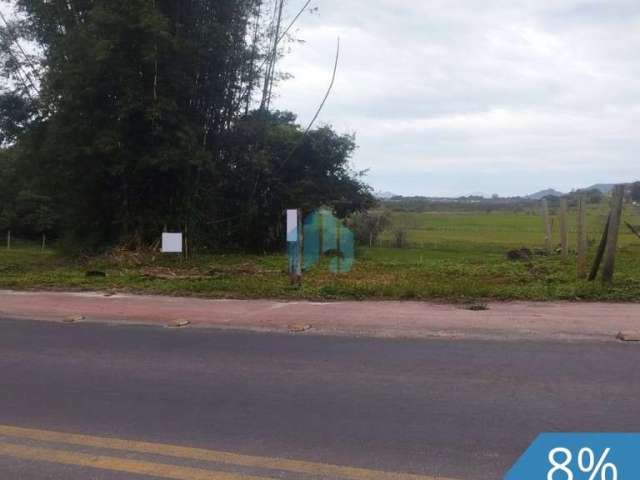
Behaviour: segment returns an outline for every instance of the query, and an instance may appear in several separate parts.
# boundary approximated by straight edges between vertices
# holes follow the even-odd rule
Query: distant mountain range
[[[548,189],[542,190],[523,197],[524,198],[532,200],[540,200],[546,197],[561,197],[566,194],[552,188]],[[610,193],[616,184],[610,183],[599,183],[577,190],[581,191],[598,190],[606,195]],[[386,191],[379,191],[374,193],[375,197],[381,200],[388,200],[397,197],[403,197],[402,195],[398,195],[394,193]],[[476,193],[471,196],[485,197],[487,196],[481,193]]]
[[[554,189],[546,189],[526,196],[526,198],[533,200],[540,200],[547,197],[563,197],[564,193]]]
[[[536,200],[540,200],[546,197],[561,197],[566,194],[554,189],[547,189],[526,196],[525,198]],[[610,184],[600,183],[584,188],[578,190],[583,191],[598,190],[602,193],[606,195],[610,193],[614,189],[615,184]]]
[[[617,184],[607,184],[601,183],[603,184],[596,184],[582,190],[595,190],[593,189],[599,190],[605,195],[611,192],[615,186]]]
[[[394,193],[390,192],[381,191],[379,192],[375,192],[374,195],[377,198],[381,200],[387,200],[397,196],[399,196]]]

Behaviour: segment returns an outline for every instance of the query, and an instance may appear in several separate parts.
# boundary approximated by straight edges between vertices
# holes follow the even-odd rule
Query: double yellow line
[[[197,461],[262,470],[284,472],[322,477],[335,477],[347,480],[451,480],[441,477],[437,477],[377,471],[367,469],[268,457],[253,456],[210,450],[162,444],[24,428],[0,425],[0,437],[8,437],[15,440],[24,440],[121,452],[164,456],[177,459]],[[245,475],[162,463],[130,459],[107,455],[82,453],[69,449],[65,450],[7,442],[0,438],[0,456],[38,462],[44,462],[149,476],[159,478],[179,480],[262,480],[269,479],[269,474],[257,476]]]

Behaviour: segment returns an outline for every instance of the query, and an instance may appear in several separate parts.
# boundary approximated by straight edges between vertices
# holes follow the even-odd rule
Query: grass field
[[[455,244],[480,244],[482,248],[493,246],[514,248],[524,246],[532,248],[542,247],[544,243],[543,224],[541,216],[537,211],[530,210],[523,212],[461,213],[444,212],[440,213],[414,213],[396,212],[393,216],[394,227],[381,238],[391,242],[393,228],[402,227],[408,231],[408,241],[415,246],[445,247]],[[600,239],[609,212],[607,205],[594,205],[589,208],[587,222],[589,238],[594,242]],[[624,220],[635,225],[640,225],[640,210],[636,207],[626,206]],[[570,211],[568,217],[569,234],[571,245],[576,243],[577,216],[575,211]],[[631,245],[639,240],[624,226],[621,230],[620,241],[621,246]],[[552,220],[554,240],[559,243],[559,220],[552,210]]]
[[[189,262],[159,255],[112,254],[80,261],[63,258],[51,250],[43,252],[36,247],[22,246],[9,251],[0,250],[0,288],[21,289],[57,289],[118,291],[242,298],[325,299],[431,299],[457,301],[488,299],[593,300],[640,301],[640,240],[625,229],[621,230],[619,255],[614,285],[577,281],[574,258],[565,264],[558,255],[537,255],[529,262],[507,260],[505,253],[511,248],[525,246],[535,249],[543,245],[542,222],[538,214],[522,213],[458,213],[394,214],[394,223],[406,227],[411,248],[399,249],[384,247],[358,248],[356,265],[350,273],[338,276],[329,273],[327,265],[321,265],[306,273],[302,288],[291,288],[286,272],[286,257],[282,255],[251,256],[247,255],[202,255]],[[601,233],[605,208],[593,208],[589,215],[589,228],[593,254]],[[640,224],[639,212],[626,208],[625,219],[636,225]],[[86,271],[103,271],[107,277],[86,277]],[[391,233],[386,233],[382,243],[391,239]],[[553,232],[557,239],[557,219]]]

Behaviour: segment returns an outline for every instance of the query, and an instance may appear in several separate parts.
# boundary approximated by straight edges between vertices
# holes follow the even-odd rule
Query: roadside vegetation
[[[640,240],[627,230],[622,229],[615,281],[612,285],[577,280],[575,261],[563,262],[558,254],[546,255],[542,253],[543,237],[540,216],[527,211],[518,213],[501,211],[490,213],[453,213],[449,212],[409,213],[390,213],[390,223],[372,248],[365,244],[358,247],[355,267],[349,274],[333,275],[324,263],[305,273],[302,288],[291,287],[287,272],[287,261],[284,253],[259,255],[233,254],[222,255],[197,253],[188,261],[155,253],[114,250],[99,256],[70,258],[49,250],[42,251],[37,245],[19,244],[9,251],[0,250],[0,288],[33,289],[98,290],[108,292],[138,292],[209,297],[307,299],[425,299],[466,302],[485,299],[582,300],[640,301]],[[601,233],[605,204],[591,206],[589,214],[589,234],[592,257]],[[529,259],[509,260],[506,252],[522,247],[528,247],[532,253]],[[394,246],[394,231],[397,227],[406,230],[406,244],[402,249]],[[640,225],[640,215],[631,206],[625,209],[625,220]]]
[[[74,2],[71,8],[66,1],[14,0],[15,18],[0,26],[0,231],[10,230],[15,236],[38,237],[43,241],[62,239],[70,253],[101,251],[121,244],[133,249],[148,249],[163,231],[183,232],[189,249],[241,250],[245,252],[273,251],[281,247],[283,210],[294,207],[309,210],[327,204],[343,216],[371,207],[375,201],[360,172],[352,170],[351,157],[357,146],[353,135],[338,133],[328,125],[299,124],[295,112],[278,111],[270,106],[278,84],[289,76],[277,64],[296,38],[286,18],[298,18],[295,11],[285,11],[285,0],[203,0],[185,1],[111,0],[107,2]]]
[[[284,0],[146,1],[75,2],[72,9],[65,1],[13,0],[17,16],[0,26],[0,230],[12,248],[0,251],[0,288],[45,288],[140,292],[218,297],[265,297],[325,299],[579,299],[640,300],[640,239],[623,228],[614,285],[577,281],[575,263],[540,250],[544,240],[538,202],[529,198],[392,198],[378,205],[363,172],[354,171],[350,160],[357,146],[355,137],[314,123],[322,111],[323,101],[310,125],[299,125],[294,112],[275,111],[271,106],[276,85],[289,76],[277,66],[297,30],[283,21]],[[305,273],[301,288],[292,287],[286,270],[284,210],[296,208],[306,214],[323,207],[347,222],[358,240],[355,269],[339,276],[329,273],[328,260]],[[603,229],[608,209],[604,192],[594,189],[566,195],[574,208],[578,193],[587,196],[592,256]],[[185,259],[157,254],[162,231],[184,233]],[[633,202],[640,202],[640,183],[630,188],[625,220],[640,226]],[[557,216],[558,199],[549,198],[552,214]],[[508,257],[509,250],[524,248],[525,254]],[[309,4],[301,12],[288,12],[294,23]],[[575,227],[569,225],[575,245]]]

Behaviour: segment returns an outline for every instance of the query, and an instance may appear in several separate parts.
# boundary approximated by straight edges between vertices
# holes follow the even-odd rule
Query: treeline
[[[417,213],[426,212],[440,212],[444,211],[453,212],[482,212],[505,211],[524,211],[530,209],[540,202],[520,197],[506,198],[486,198],[473,196],[471,197],[463,197],[455,199],[439,199],[424,197],[396,197],[384,200],[381,202],[384,207],[390,210],[400,212],[413,212]]]
[[[444,211],[453,212],[492,212],[509,211],[524,212],[539,208],[541,199],[533,199],[522,197],[502,197],[486,198],[478,196],[461,197],[455,199],[422,197],[418,196],[412,197],[402,197],[398,196],[380,201],[383,206],[391,211],[404,212],[440,212]],[[603,202],[606,197],[600,190],[592,189],[591,190],[577,191],[564,195],[570,206],[577,206],[578,198],[584,196],[589,204],[597,204]],[[545,197],[551,207],[559,206],[561,197],[553,196]]]
[[[270,110],[274,86],[278,79],[276,61],[282,51],[282,0],[16,0],[19,19],[0,29],[0,68],[5,81],[0,97],[0,227],[31,235],[48,234],[69,239],[87,249],[122,243],[135,247],[153,244],[163,229],[186,231],[192,244],[201,248],[273,249],[282,244],[283,212],[287,207],[309,209],[322,205],[333,206],[340,216],[368,208],[375,202],[361,175],[350,168],[350,158],[355,148],[354,137],[337,133],[329,127],[315,128],[306,134],[293,113]],[[25,41],[36,47],[24,49]]]

